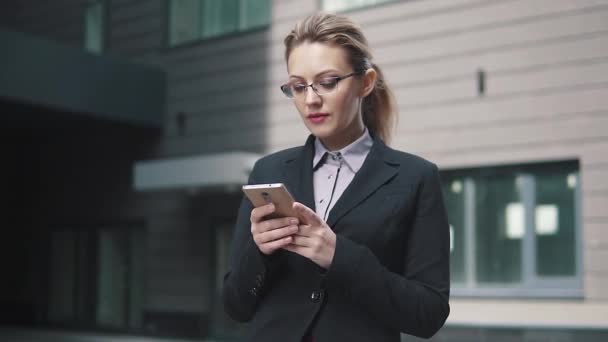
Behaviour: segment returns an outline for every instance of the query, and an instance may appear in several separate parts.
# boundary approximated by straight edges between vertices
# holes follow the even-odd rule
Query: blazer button
[[[314,302],[318,302],[320,301],[322,297],[322,293],[319,291],[316,290],[311,293],[311,301]]]

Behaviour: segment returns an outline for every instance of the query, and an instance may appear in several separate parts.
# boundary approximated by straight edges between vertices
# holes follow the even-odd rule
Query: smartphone
[[[293,198],[283,183],[274,183],[270,184],[265,184],[243,185],[242,190],[256,208],[273,202],[275,206],[275,212],[267,216],[268,218],[291,217],[298,217],[293,208],[294,199]]]

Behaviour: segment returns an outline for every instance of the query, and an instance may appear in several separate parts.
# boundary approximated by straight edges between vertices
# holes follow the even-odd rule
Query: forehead
[[[329,70],[334,70],[342,72],[347,72],[350,68],[345,49],[337,46],[324,43],[314,42],[304,42],[293,49],[288,59],[287,64],[288,73],[293,76],[312,77],[321,72]]]

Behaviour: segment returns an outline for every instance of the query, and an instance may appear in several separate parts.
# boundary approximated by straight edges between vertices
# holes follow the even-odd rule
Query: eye
[[[295,93],[301,93],[306,91],[307,85],[302,83],[295,83],[297,84],[292,84],[291,87]]]
[[[338,82],[338,79],[334,77],[330,77],[332,78],[325,78],[318,81],[318,85],[325,90],[333,90],[336,86]]]

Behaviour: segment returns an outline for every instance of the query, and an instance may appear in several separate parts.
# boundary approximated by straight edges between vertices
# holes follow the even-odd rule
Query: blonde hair
[[[378,66],[371,62],[372,56],[368,43],[360,28],[349,19],[339,15],[324,13],[318,13],[309,16],[298,22],[293,30],[284,39],[286,62],[294,48],[305,42],[316,42],[325,43],[344,48],[348,54],[349,61],[354,71],[363,73],[372,67],[377,73],[377,80],[373,91],[363,99],[362,108],[363,121],[370,131],[387,143],[390,143],[391,132],[397,120],[397,116],[393,93],[385,81],[384,75]]]

